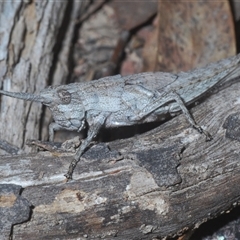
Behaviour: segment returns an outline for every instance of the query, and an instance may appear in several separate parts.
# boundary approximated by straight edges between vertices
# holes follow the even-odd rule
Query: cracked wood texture
[[[196,228],[202,223],[227,211],[238,204],[240,200],[239,188],[240,176],[239,151],[240,145],[238,135],[239,131],[240,105],[239,93],[240,83],[234,84],[216,93],[212,93],[205,101],[192,109],[192,113],[197,122],[213,135],[213,141],[205,142],[205,137],[190,127],[186,119],[182,114],[161,125],[155,129],[132,138],[94,145],[83,155],[82,160],[77,166],[73,176],[74,180],[66,183],[63,175],[73,157],[69,154],[62,155],[58,153],[40,152],[38,154],[1,157],[0,169],[1,173],[0,180],[2,184],[16,184],[22,186],[21,197],[29,202],[33,207],[28,221],[13,226],[12,235],[13,239],[109,239],[159,239],[181,233],[188,228]]]
[[[81,5],[81,1],[37,1],[10,1],[0,1],[0,34],[1,38],[0,51],[0,69],[1,89],[19,92],[38,92],[49,85],[54,85],[63,84],[68,73],[68,57],[75,27],[75,23],[74,19],[77,19]],[[2,125],[0,129],[1,139],[5,140],[19,147],[23,147],[25,140],[30,138],[39,139],[39,137],[46,139],[48,129],[43,127],[48,125],[50,116],[48,112],[44,114],[45,123],[40,131],[40,120],[42,116],[43,106],[40,104],[34,104],[11,98],[1,97],[1,108],[0,121]]]

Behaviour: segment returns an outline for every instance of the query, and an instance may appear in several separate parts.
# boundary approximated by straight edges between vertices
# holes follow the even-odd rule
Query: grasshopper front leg
[[[93,139],[98,133],[101,127],[103,126],[106,119],[106,118],[107,117],[102,114],[101,114],[96,117],[95,117],[93,122],[89,124],[88,136],[87,137],[82,143],[78,149],[74,157],[74,158],[70,164],[69,167],[67,174],[63,175],[69,180],[70,179],[72,179],[72,175],[74,170],[82,155],[86,150],[89,145]]]
[[[63,129],[61,126],[54,122],[52,122],[49,126],[49,141],[52,142],[54,141],[54,132],[59,130]]]

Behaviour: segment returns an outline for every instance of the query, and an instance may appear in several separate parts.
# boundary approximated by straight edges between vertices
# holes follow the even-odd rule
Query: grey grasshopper
[[[65,176],[67,179],[71,179],[74,170],[82,155],[93,139],[102,127],[109,128],[134,125],[143,123],[156,121],[163,118],[168,114],[174,115],[183,112],[190,124],[200,132],[206,136],[206,140],[211,140],[211,135],[196,124],[186,107],[190,104],[198,100],[214,87],[231,79],[238,73],[240,55],[239,55],[210,64],[205,67],[186,72],[182,72],[175,74],[160,72],[153,72],[136,74],[124,77],[120,75],[102,78],[95,81],[56,86],[51,86],[43,90],[38,94],[11,92],[0,90],[0,94],[28,101],[39,102],[49,107],[52,113],[54,121],[49,126],[49,140],[54,141],[54,132],[63,129],[80,132],[87,124],[88,128],[87,138],[83,140],[74,157]]]

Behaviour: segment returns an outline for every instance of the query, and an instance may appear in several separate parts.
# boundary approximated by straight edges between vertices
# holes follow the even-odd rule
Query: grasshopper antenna
[[[3,91],[5,90],[0,90],[0,94],[11,97],[19,99],[22,99],[27,101],[42,102],[42,98],[38,95],[36,95],[29,93],[13,92]]]

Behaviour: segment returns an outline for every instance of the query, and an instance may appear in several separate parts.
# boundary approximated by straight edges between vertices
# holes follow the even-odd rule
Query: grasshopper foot
[[[66,180],[72,180],[72,175],[75,168],[78,162],[76,159],[73,159],[71,163],[70,164],[67,174],[63,175],[68,179]]]
[[[67,181],[72,180],[72,174],[70,174],[68,173],[63,175],[66,177]]]
[[[198,131],[200,133],[205,135],[206,137],[206,141],[211,141],[213,138],[209,132],[204,130],[199,126],[194,126]]]
[[[209,132],[203,130],[203,133],[206,137],[206,141],[211,141],[213,138]]]

